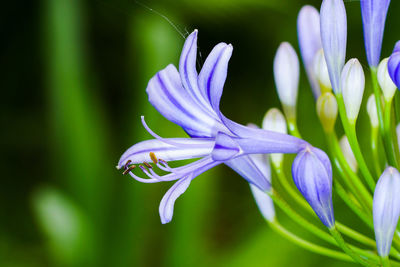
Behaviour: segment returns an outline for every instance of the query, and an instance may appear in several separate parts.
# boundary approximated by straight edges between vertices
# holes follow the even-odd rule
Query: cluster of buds
[[[354,261],[366,266],[382,265],[387,266],[400,259],[397,252],[400,248],[400,231],[397,227],[400,211],[400,176],[398,170],[400,163],[398,139],[395,125],[397,121],[393,110],[395,94],[400,85],[400,41],[396,44],[392,54],[389,58],[380,59],[386,17],[390,0],[361,0],[361,10],[363,22],[366,53],[374,92],[367,100],[365,109],[370,119],[370,136],[371,140],[369,148],[361,148],[358,142],[356,127],[357,119],[362,108],[366,78],[362,65],[356,57],[346,61],[347,27],[346,11],[343,0],[323,0],[320,12],[310,6],[302,7],[298,17],[298,34],[301,55],[316,102],[316,111],[326,137],[330,158],[338,174],[333,177],[334,190],[344,201],[375,233],[377,259],[365,257],[360,249],[346,243],[343,249]],[[333,216],[332,199],[332,176],[328,166],[320,163],[327,162],[315,151],[298,153],[292,167],[292,172],[294,183],[324,225],[331,229],[338,226]],[[291,47],[284,42],[278,50],[274,65],[276,85],[285,115],[289,115],[286,110],[296,110],[297,91],[293,92],[297,85],[282,87],[282,81],[290,85],[289,80],[298,83],[298,73],[293,74],[293,63],[298,56],[286,48],[286,55],[282,55],[282,46]],[[344,136],[338,141],[335,127],[338,115],[344,130]],[[300,133],[296,122],[288,123],[290,134],[300,137]],[[367,151],[372,151],[371,157],[365,158]],[[301,204],[299,199],[292,193],[292,197]],[[289,108],[287,103],[294,103]],[[348,236],[358,239],[353,234]],[[289,93],[293,97],[288,100]],[[368,165],[367,159],[373,163]],[[321,160],[314,162],[316,158]],[[382,165],[385,169],[382,173]]]
[[[200,174],[220,164],[227,165],[248,181],[255,200],[263,216],[272,228],[306,249],[341,260],[350,260],[365,266],[389,266],[400,261],[400,229],[396,227],[400,214],[400,156],[396,125],[397,120],[393,110],[395,94],[400,85],[400,41],[396,44],[392,54],[387,58],[380,60],[384,29],[390,0],[364,0],[360,1],[364,32],[365,48],[374,92],[363,105],[366,76],[359,59],[353,58],[346,61],[347,31],[346,9],[343,0],[323,0],[320,11],[311,6],[304,6],[298,15],[297,26],[301,56],[315,100],[316,112],[326,139],[329,155],[303,140],[298,125],[297,106],[300,72],[300,61],[294,48],[285,41],[278,48],[273,64],[275,83],[283,112],[276,108],[270,109],[265,115],[261,129],[254,125],[244,126],[231,121],[220,112],[219,105],[227,73],[228,63],[233,51],[232,45],[221,43],[214,47],[198,74],[196,67],[197,45],[197,30],[188,36],[184,45],[178,69],[170,65],[156,74],[149,82],[147,90],[151,104],[166,118],[182,127],[190,137],[184,138],[163,138],[154,133],[143,120],[144,127],[154,138],[134,145],[123,154],[117,167],[137,181],[148,183],[176,181],[161,201],[160,214],[162,223],[171,222],[175,200],[189,187],[191,181]],[[333,194],[337,194],[349,208],[375,235],[375,241],[338,221],[334,215]],[[275,211],[275,204],[297,223],[324,241],[338,246],[343,252],[314,243],[291,232],[279,223]],[[370,119],[370,148],[360,147],[356,129],[359,113],[366,111]],[[298,208],[319,219],[326,228],[320,229],[306,219]],[[166,161],[200,158],[184,166],[171,168]],[[291,166],[292,180],[287,174],[284,154],[297,154]],[[337,133],[338,115],[345,134],[339,140]],[[357,243],[351,244],[342,239],[342,233]],[[273,176],[281,186],[272,187]],[[137,176],[140,171],[145,178]],[[371,150],[370,157],[364,157]]]

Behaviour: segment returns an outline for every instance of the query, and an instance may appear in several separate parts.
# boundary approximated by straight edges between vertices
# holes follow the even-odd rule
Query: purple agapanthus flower
[[[279,153],[297,153],[309,144],[303,140],[287,135],[244,126],[236,123],[223,116],[218,108],[227,74],[228,62],[232,53],[232,45],[223,43],[216,45],[207,58],[200,72],[196,71],[197,43],[197,29],[185,41],[179,64],[179,72],[173,65],[169,65],[164,69],[158,72],[149,82],[147,90],[151,104],[167,119],[181,126],[191,138],[162,138],[151,131],[142,118],[143,124],[149,133],[156,138],[135,144],[122,155],[117,167],[124,170],[124,174],[129,174],[135,179],[141,182],[150,183],[169,181],[177,181],[164,196],[160,204],[159,210],[162,223],[167,223],[172,219],[174,202],[188,187],[190,183],[196,176],[217,165],[224,163],[234,170],[250,183],[266,193],[270,188],[270,183],[263,171],[259,169],[260,164],[252,154]],[[184,166],[171,168],[167,161],[200,158]],[[143,178],[134,173],[135,164],[139,164],[139,169],[148,178]],[[156,173],[155,166],[165,173]]]
[[[367,57],[369,65],[373,67],[377,67],[380,61],[381,50],[384,32],[386,18],[388,9],[390,4],[390,0],[360,0],[361,7],[362,17],[364,33],[364,38]]]

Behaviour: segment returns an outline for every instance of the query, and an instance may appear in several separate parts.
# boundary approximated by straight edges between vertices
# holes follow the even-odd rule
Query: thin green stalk
[[[385,134],[384,138],[391,153],[391,157],[389,163],[392,166],[398,168],[398,162],[399,156],[395,154],[398,154],[398,148],[395,147],[394,144],[396,137],[395,139],[392,133],[396,130],[392,128],[392,124],[393,126],[392,119],[392,100],[389,101],[385,101],[384,118],[384,126]]]
[[[353,152],[356,159],[359,165],[360,170],[372,192],[374,192],[375,186],[375,182],[368,168],[362,153],[357,139],[355,127],[355,123],[350,123],[347,117],[343,97],[341,93],[337,93],[336,96],[339,112],[344,130],[348,139]]]
[[[293,120],[288,120],[288,125],[289,133],[294,136],[300,138],[301,138],[301,135],[298,129],[297,124],[295,119],[291,119]]]
[[[352,209],[354,213],[356,213],[363,222],[372,229],[374,229],[373,223],[372,221],[372,217],[369,217],[356,205],[354,203],[349,197],[347,193],[340,183],[337,181],[335,181],[334,186],[335,190],[345,203]]]
[[[347,248],[352,250],[369,259],[371,259],[375,262],[379,262],[379,258],[377,255],[373,254],[372,255],[370,251],[366,251],[362,249],[358,248],[354,246],[347,246],[342,238],[342,243],[338,243],[337,236],[333,237],[324,231],[309,222],[293,210],[279,195],[276,191],[272,191],[269,195],[277,205],[292,219],[301,226],[316,236],[329,243],[341,247],[343,250],[343,242]],[[338,232],[339,236],[341,237],[340,233]],[[376,265],[371,265],[374,266]]]
[[[336,259],[346,261],[352,261],[351,257],[344,253],[320,246],[303,239],[289,231],[276,221],[272,222],[268,222],[270,227],[276,232],[301,247],[318,254],[330,257]]]
[[[309,205],[300,194],[298,194],[288,182],[287,176],[286,176],[281,168],[274,168],[278,176],[278,179],[280,183],[289,195],[295,200],[297,204],[301,205],[310,215],[316,218],[317,217],[315,213]],[[375,241],[363,235],[348,227],[337,221],[336,223],[339,230],[340,231],[347,236],[355,240],[368,246],[375,247]],[[371,224],[372,226],[372,221]]]
[[[381,259],[382,267],[391,267],[391,262],[390,264],[389,257],[387,256],[385,257],[381,257]]]
[[[292,219],[296,222],[298,223],[304,228],[309,231],[316,236],[327,242],[331,244],[335,244],[335,242],[331,236],[326,232],[317,227],[311,223],[309,222],[297,213],[283,200],[275,190],[273,190],[273,192],[268,194],[278,206]]]
[[[328,230],[332,233],[331,234],[336,241],[339,246],[340,247],[341,247],[343,251],[351,257],[356,262],[364,266],[373,266],[375,265],[371,262],[363,258],[347,245],[343,238],[339,232],[335,227],[332,228]]]
[[[337,166],[339,171],[343,177],[346,184],[352,192],[354,196],[358,197],[360,199],[360,203],[369,211],[372,210],[372,197],[369,192],[356,174],[352,170],[344,156],[335,133],[331,132],[326,134],[328,141],[329,146],[332,151],[331,152],[340,165],[341,166]]]
[[[389,140],[384,136],[388,135],[386,133],[384,118],[382,101],[381,100],[381,93],[377,79],[377,69],[375,68],[371,68],[371,75],[376,104],[379,123],[379,127],[383,142],[386,156],[388,160],[391,165],[395,162],[395,158],[392,150],[390,144]]]
[[[379,177],[382,173],[379,156],[378,144],[378,140],[379,134],[378,128],[374,127],[372,127],[371,130],[371,146],[373,161],[374,167],[377,177]]]

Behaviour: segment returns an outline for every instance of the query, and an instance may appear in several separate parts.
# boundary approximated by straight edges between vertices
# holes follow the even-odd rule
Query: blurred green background
[[[353,266],[313,254],[292,244],[270,230],[259,213],[245,181],[227,167],[220,166],[195,179],[186,193],[176,202],[174,220],[168,225],[161,225],[158,213],[159,201],[171,184],[140,184],[114,168],[120,156],[130,145],[150,137],[141,126],[140,115],[145,115],[149,126],[159,134],[166,137],[184,136],[182,130],[159,115],[147,101],[145,90],[147,82],[156,72],[170,63],[177,63],[184,40],[179,32],[185,35],[199,28],[199,62],[203,62],[214,45],[221,41],[233,43],[234,51],[222,100],[222,110],[229,117],[241,123],[254,122],[260,124],[267,109],[279,106],[273,83],[272,60],[280,41],[289,41],[298,50],[296,27],[297,13],[303,4],[311,4],[319,8],[321,0],[226,0],[124,1],[42,0],[37,2],[4,2],[0,17],[2,37],[1,48],[1,74],[2,176],[0,190],[0,266],[329,266]],[[322,132],[315,115],[313,97],[302,69],[299,102],[299,126],[303,136],[313,144],[324,148]],[[358,57],[365,66],[359,1],[346,1],[349,28],[348,57]],[[400,1],[392,1],[382,55],[388,56],[395,41],[400,38],[400,22],[395,16],[400,10]],[[336,215],[351,225],[360,224],[338,199],[335,204]],[[295,227],[279,212],[280,219],[294,231],[305,237],[307,233]],[[174,28],[165,17],[180,30]]]

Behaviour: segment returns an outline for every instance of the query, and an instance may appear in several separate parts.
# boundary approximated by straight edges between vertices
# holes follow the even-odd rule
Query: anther
[[[156,163],[157,165],[158,160],[154,152],[150,152],[149,154],[151,159],[155,165]]]
[[[144,165],[149,168],[153,168],[152,167],[149,163],[145,162],[143,162]]]
[[[135,165],[131,165],[130,167],[126,169],[123,173],[123,175],[125,175],[137,167]]]
[[[131,160],[129,160],[125,163],[124,168],[124,170],[125,168],[126,170],[131,162]]]

